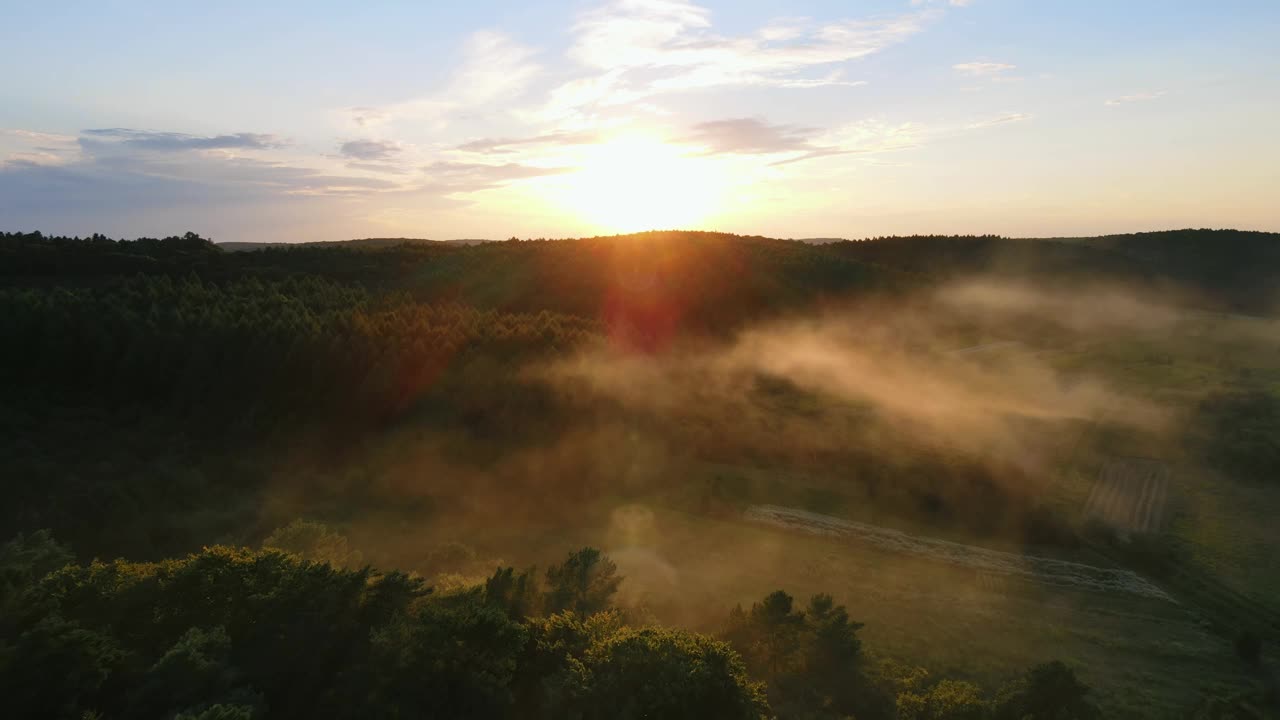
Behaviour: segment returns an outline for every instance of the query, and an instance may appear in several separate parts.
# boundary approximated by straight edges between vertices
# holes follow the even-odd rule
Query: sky
[[[6,2],[0,38],[0,230],[127,237],[197,233],[221,241],[312,241],[368,237],[481,238],[582,236],[652,229],[700,229],[796,238],[923,233],[995,233],[1017,236],[1063,236],[1193,227],[1280,230],[1280,3],[1275,0],[491,0],[394,2]]]

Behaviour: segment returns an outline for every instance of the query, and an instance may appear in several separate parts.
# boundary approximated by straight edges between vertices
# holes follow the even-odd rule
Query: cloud
[[[400,153],[401,149],[398,143],[389,141],[371,140],[356,140],[344,142],[340,147],[340,153],[345,157],[364,162],[375,161],[386,161]]]
[[[788,153],[796,156],[772,163],[776,166],[827,156],[845,154],[854,151],[835,147],[827,147],[814,144],[811,139],[819,133],[818,129],[783,125],[771,125],[757,118],[739,118],[707,122],[695,125],[691,134],[683,138],[681,142],[702,147],[705,154],[769,155]]]
[[[359,127],[363,127],[380,123],[386,120],[388,116],[387,112],[376,107],[366,106],[358,106],[347,109],[347,111],[352,121]]]
[[[406,119],[440,121],[459,111],[470,110],[499,101],[507,101],[522,94],[534,78],[543,70],[534,60],[535,51],[516,42],[505,34],[491,31],[481,31],[472,34],[465,43],[462,51],[463,61],[452,76],[446,87],[438,92],[421,97],[380,106],[362,106],[349,108],[347,114],[356,126],[365,127]]]
[[[825,134],[822,139],[826,145],[838,148],[850,153],[869,154],[894,152],[921,147],[928,138],[938,135],[939,131],[916,123],[891,123],[875,118],[870,118],[839,127]]]
[[[759,119],[751,118],[739,118],[705,122],[694,126],[692,134],[684,138],[684,142],[702,146],[710,153],[751,154],[767,154],[787,152],[808,151],[814,148],[809,140],[819,131],[815,129],[785,125],[771,125]]]
[[[263,232],[253,221],[271,222],[273,230],[286,234],[313,226],[331,233],[339,219],[333,200],[360,198],[400,188],[400,184],[386,179],[336,173],[292,161],[239,156],[209,150],[276,147],[270,136],[248,133],[199,137],[182,133],[113,129],[88,131],[74,139],[60,139],[69,149],[57,163],[6,162],[0,166],[0,216],[20,225],[76,233],[107,231],[124,234],[173,232],[174,227],[197,227],[261,237]],[[300,210],[299,203],[320,195],[329,203]]]
[[[301,239],[309,234],[336,240],[335,233],[355,233],[380,212],[397,210],[396,203],[415,209],[457,207],[466,195],[533,178],[570,172],[572,168],[510,163],[435,162],[415,168],[379,159],[396,156],[399,145],[380,141],[350,141],[343,154],[296,157],[297,151],[278,148],[249,157],[205,150],[277,145],[274,140],[232,142],[215,138],[267,138],[249,132],[206,137],[175,133],[111,129],[58,138],[67,148],[66,158],[56,165],[17,158],[0,163],[0,215],[15,225],[78,233],[104,231],[125,234],[173,232],[169,225],[219,233],[221,239],[248,238]],[[21,142],[51,142],[51,138],[24,133]],[[0,133],[0,142],[16,142],[17,133]]]
[[[703,147],[705,154],[771,155],[788,154],[792,156],[770,162],[770,166],[777,167],[824,157],[853,154],[866,155],[899,151],[921,146],[926,138],[939,135],[943,132],[913,123],[890,124],[877,119],[868,119],[828,130],[787,125],[772,125],[757,118],[739,118],[695,124],[690,134],[680,139],[681,143]]]
[[[1107,100],[1105,103],[1108,106],[1117,106],[1137,102],[1149,101],[1160,98],[1168,93],[1164,90],[1158,91],[1137,93]]]
[[[563,146],[589,144],[600,140],[600,134],[593,131],[572,132],[560,131],[535,136],[520,138],[481,138],[460,145],[455,149],[466,152],[488,154],[498,154],[514,152],[518,149],[542,146]]]
[[[350,169],[371,172],[389,174],[396,174],[401,175],[406,174],[410,171],[402,166],[389,163],[365,162],[347,162],[346,167]]]
[[[57,165],[71,161],[79,151],[76,136],[39,132],[22,129],[0,129],[0,167],[7,165]]]
[[[564,83],[553,91],[543,117],[567,117],[589,106],[629,103],[657,93],[722,86],[747,85],[782,87],[811,87],[860,84],[844,80],[839,67],[815,77],[804,73],[833,66],[877,53],[921,31],[936,11],[922,11],[897,16],[823,23],[795,20],[767,25],[755,32],[735,37],[712,33],[710,11],[686,0],[621,0],[584,14],[574,28],[575,39],[568,56],[597,74]]]
[[[495,188],[514,181],[573,172],[574,168],[568,167],[542,167],[515,163],[495,164],[438,161],[422,168],[428,179],[422,189],[448,194],[470,193]]]
[[[870,118],[844,125],[812,137],[812,153],[772,163],[776,166],[829,155],[852,154],[870,156],[919,148],[937,140],[955,137],[967,132],[1024,121],[1034,118],[1030,113],[1010,113],[978,120],[965,124],[951,123],[928,125],[914,122],[890,123],[878,118]]]
[[[994,117],[978,121],[967,125],[965,129],[978,129],[1027,120],[1033,117],[1030,113],[1009,113],[1004,115]]]
[[[253,133],[238,133],[229,135],[207,136],[200,136],[171,132],[158,132],[119,128],[91,129],[83,131],[83,135],[98,139],[106,139],[126,146],[162,152],[176,152],[192,150],[262,150],[282,147],[283,143],[273,135]]]
[[[994,62],[970,62],[953,65],[952,68],[957,71],[972,76],[986,76],[997,75],[1014,69],[1017,67],[1011,64]]]
[[[77,136],[41,132],[19,129],[6,128],[8,129],[0,129],[0,136],[15,138],[33,144],[45,144],[45,145],[74,143]]]
[[[520,45],[504,34],[487,31],[472,34],[465,51],[467,61],[455,76],[446,95],[466,104],[479,104],[501,99],[507,99],[522,91],[542,68],[532,60],[536,52],[530,48]]]

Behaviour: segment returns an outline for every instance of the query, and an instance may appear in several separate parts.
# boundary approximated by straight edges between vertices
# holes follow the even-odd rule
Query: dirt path
[[[1010,553],[930,538],[914,536],[895,530],[806,511],[774,505],[755,505],[745,510],[744,517],[749,521],[812,534],[843,538],[868,543],[886,551],[903,553],[953,565],[970,568],[986,574],[1022,577],[1042,584],[1104,592],[1119,592],[1174,602],[1168,594],[1131,571],[1117,568],[1103,568],[1075,562]]]

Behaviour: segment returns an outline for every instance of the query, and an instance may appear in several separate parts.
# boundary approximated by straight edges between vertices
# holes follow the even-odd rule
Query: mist
[[[874,299],[752,325],[724,340],[687,340],[650,353],[603,341],[525,369],[520,381],[541,389],[557,412],[537,433],[493,456],[458,453],[459,432],[419,427],[383,433],[352,456],[360,474],[330,487],[333,504],[364,508],[341,516],[354,543],[380,563],[433,572],[445,586],[482,582],[487,567],[545,565],[578,544],[596,544],[613,557],[625,577],[619,601],[664,621],[711,627],[721,615],[724,603],[708,608],[708,597],[751,597],[745,588],[783,571],[788,545],[807,541],[748,529],[750,541],[738,535],[746,512],[759,503],[798,502],[797,508],[833,512],[893,528],[1014,551],[1067,541],[1078,521],[1047,511],[1042,499],[1100,430],[1170,447],[1180,439],[1186,407],[1105,372],[1069,361],[1080,348],[1137,338],[1165,338],[1207,322],[1205,314],[1181,309],[1173,296],[1156,297],[1114,286],[1062,291],[994,280],[955,283],[906,298]],[[315,483],[299,479],[305,458],[284,464],[263,513],[263,528],[317,508]],[[886,557],[876,574],[883,585],[902,572],[913,586],[924,576],[957,574],[928,561]],[[457,540],[471,547],[467,562],[444,568],[425,559]],[[1276,336],[1255,329],[1235,334],[1241,343],[1271,342]]]

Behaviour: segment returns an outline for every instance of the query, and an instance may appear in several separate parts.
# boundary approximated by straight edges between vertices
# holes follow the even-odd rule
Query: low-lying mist
[[[1179,308],[1171,296],[1153,297],[1111,286],[1060,290],[991,281],[967,281],[909,297],[879,298],[754,325],[727,339],[688,338],[647,354],[602,341],[526,368],[518,381],[536,387],[544,399],[533,410],[503,410],[502,418],[522,417],[515,442],[476,440],[465,428],[405,425],[366,442],[353,472],[331,487],[324,513],[337,516],[369,560],[440,575],[446,585],[480,581],[491,564],[545,565],[575,546],[595,544],[611,554],[626,576],[621,598],[682,623],[708,623],[724,609],[700,607],[724,590],[733,598],[755,584],[786,584],[792,543],[809,542],[772,531],[738,535],[744,509],[762,503],[793,506],[965,542],[1009,549],[1068,547],[1080,519],[1044,498],[1066,473],[1092,473],[1085,460],[1100,434],[1127,439],[1106,451],[1122,454],[1178,453],[1189,405],[1127,379],[1125,361],[1092,362],[1091,358],[1137,343],[1162,353],[1191,349],[1213,317]],[[264,511],[264,528],[316,505],[316,487],[286,465]],[[899,573],[914,580],[934,570],[918,559],[886,558],[877,571],[881,588]],[[1236,343],[1275,347],[1274,324],[1230,333]],[[456,541],[469,546],[466,562],[440,563],[440,548]]]
[[[880,302],[750,327],[728,343],[685,345],[660,355],[639,355],[600,346],[554,363],[545,370],[545,378],[563,393],[593,393],[629,411],[669,423],[683,421],[731,435],[755,428],[766,430],[752,441],[780,446],[848,447],[866,432],[876,433],[882,442],[894,438],[912,447],[946,447],[1032,468],[1042,467],[1025,430],[1060,421],[1094,421],[1105,414],[1108,422],[1148,432],[1162,432],[1170,422],[1168,410],[1096,373],[1062,371],[1052,363],[1052,353],[1071,350],[1084,343],[1108,342],[1170,329],[1182,316],[1177,311],[1113,289],[1069,295],[1037,291],[1027,287],[974,282],[946,287],[928,296],[891,306]]]

